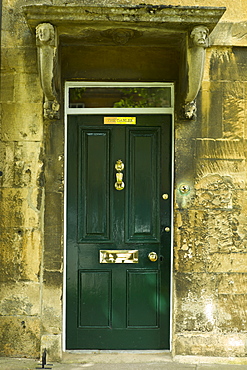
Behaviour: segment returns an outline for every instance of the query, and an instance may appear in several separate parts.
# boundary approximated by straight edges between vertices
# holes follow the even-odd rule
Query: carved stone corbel
[[[38,61],[41,84],[43,90],[44,96],[44,117],[48,119],[58,119],[60,106],[58,102],[58,95],[55,88],[54,76],[54,72],[57,65],[57,38],[56,31],[53,25],[49,23],[40,23],[36,28],[36,42],[38,53]]]
[[[196,26],[192,31],[190,35],[190,40],[191,44],[188,48],[187,52],[188,72],[188,87],[184,105],[184,113],[186,119],[192,119],[196,117],[196,98],[200,89],[202,81],[204,69],[205,60],[206,52],[205,48],[208,46],[208,37],[209,31],[207,27],[203,26]]]

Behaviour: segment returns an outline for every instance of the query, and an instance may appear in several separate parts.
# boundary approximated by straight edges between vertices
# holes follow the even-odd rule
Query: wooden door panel
[[[111,271],[93,270],[79,270],[79,279],[78,283],[79,289],[78,297],[79,309],[79,327],[89,328],[90,327],[104,327],[106,328],[111,326],[111,311],[112,301],[111,297],[112,293],[112,282]]]
[[[128,130],[128,137],[127,142],[129,143],[127,151],[129,156],[129,172],[128,170],[129,181],[127,190],[128,208],[127,206],[126,220],[127,230],[126,234],[127,242],[138,242],[147,243],[159,241],[159,204],[158,199],[160,168],[160,127],[156,128],[146,129],[140,130],[136,129]]]
[[[84,335],[80,339],[79,343],[75,335],[73,339],[76,344],[72,345],[74,346],[67,345],[67,349],[102,349],[127,350],[152,350],[163,349],[167,348],[168,344],[165,338],[159,339],[161,338],[157,335],[158,329],[142,328],[114,329],[106,328],[84,328]]]
[[[109,142],[110,131],[101,129],[93,130],[86,130],[81,126],[79,129],[79,173],[78,196],[78,234],[79,242],[96,242],[105,241],[110,239],[110,207],[109,184],[109,161],[110,151]]]
[[[146,327],[154,328],[158,328],[159,324],[159,271],[155,270],[150,270],[145,269],[141,270],[131,270],[127,272],[127,293],[128,297],[127,306],[127,322],[129,328],[141,328],[139,327],[148,328]]]

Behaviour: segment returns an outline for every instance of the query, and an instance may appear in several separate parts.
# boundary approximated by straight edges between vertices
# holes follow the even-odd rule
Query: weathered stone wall
[[[185,156],[181,157],[180,145],[176,146],[177,160],[176,184],[175,237],[175,317],[175,353],[180,354],[207,355],[212,356],[245,356],[247,335],[246,287],[247,271],[247,248],[246,167],[246,120],[245,116],[246,104],[246,67],[243,62],[247,56],[247,48],[227,47],[213,44],[207,51],[207,61],[203,83],[199,100],[199,111],[197,120],[193,123],[178,125],[177,141],[183,143]],[[188,185],[191,189],[186,193],[179,191],[180,185]],[[187,156],[190,164],[190,170],[183,166]]]
[[[1,223],[0,273],[0,355],[38,357],[41,349],[47,347],[54,353],[54,359],[59,358],[61,354],[62,304],[62,255],[63,223],[62,219],[63,197],[61,192],[63,157],[63,125],[59,122],[43,122],[43,94],[40,84],[37,65],[37,51],[34,37],[26,24],[21,7],[27,1],[3,1],[1,77],[1,140],[0,145],[1,161],[1,201],[0,205]]]
[[[175,134],[175,191],[174,266],[173,349],[175,354],[229,355],[246,356],[247,326],[246,297],[247,266],[246,240],[247,236],[246,171],[246,123],[247,43],[246,32],[247,6],[244,1],[240,2],[215,0],[177,0],[165,1],[152,0],[153,5],[227,6],[227,11],[211,36],[211,44],[208,49],[204,78],[198,101],[197,120],[180,121],[176,113]],[[0,355],[38,357],[42,348],[48,348],[54,360],[61,356],[62,315],[63,232],[63,198],[64,130],[63,121],[44,121],[42,111],[43,95],[38,76],[35,38],[26,23],[20,6],[34,3],[59,5],[70,4],[67,0],[40,1],[24,0],[3,0],[1,87],[1,139],[0,146],[2,175],[0,179],[1,186],[0,311]],[[89,1],[90,5],[127,5],[143,3],[135,0],[109,1]],[[87,5],[88,0],[74,0],[73,4]],[[190,190],[186,193],[180,191],[180,185],[187,185]]]
[[[40,348],[40,318],[41,312],[40,299],[42,268],[41,263],[42,257],[43,235],[44,192],[43,177],[43,130],[42,107],[42,93],[37,75],[36,56],[36,49],[30,33],[27,29],[20,14],[20,9],[17,4],[8,1],[3,3],[1,70],[1,169],[1,223],[0,278],[1,285],[0,296],[0,354],[10,356],[15,355],[38,356]]]

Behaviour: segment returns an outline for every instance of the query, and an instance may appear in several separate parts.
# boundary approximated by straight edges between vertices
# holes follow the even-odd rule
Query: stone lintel
[[[161,25],[163,29],[172,29],[182,31],[189,31],[194,27],[200,25],[206,26],[211,32],[218,22],[227,8],[223,7],[175,6],[167,6],[163,5],[157,6],[148,5],[128,6],[121,6],[115,7],[107,6],[103,7],[95,6],[73,6],[30,5],[22,7],[27,21],[34,33],[36,26],[40,23],[47,22],[51,23],[58,28],[59,33],[64,32],[73,35],[75,31],[75,25],[84,28],[93,21],[95,27],[95,22],[104,23],[108,24],[121,22],[123,24],[141,26],[145,25],[151,27],[156,24]]]

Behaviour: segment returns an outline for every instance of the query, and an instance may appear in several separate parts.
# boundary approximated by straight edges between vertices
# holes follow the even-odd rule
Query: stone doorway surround
[[[44,116],[45,122],[62,119],[62,84],[59,65],[59,44],[72,44],[74,40],[82,40],[96,46],[102,43],[111,43],[117,45],[127,45],[150,44],[169,48],[171,44],[180,53],[182,62],[179,68],[179,81],[176,91],[176,110],[178,114],[182,110],[184,119],[193,119],[196,108],[195,102],[201,83],[204,64],[206,40],[224,13],[226,8],[212,7],[155,6],[149,5],[127,6],[69,6],[32,5],[22,7],[27,21],[37,41],[39,69],[44,96]],[[50,349],[54,359],[60,359],[62,351],[61,340],[62,333],[50,333],[42,332],[41,337],[41,353],[44,348]],[[54,184],[47,180],[46,185],[46,213],[53,212],[52,208],[55,204],[49,204],[49,199],[54,191]],[[193,30],[201,26],[206,34],[202,44],[194,44],[193,39]],[[50,225],[45,223],[44,230],[44,254],[49,256],[46,244],[52,233]],[[62,239],[63,217],[62,207],[60,204],[60,225],[56,230],[61,230],[60,243]],[[48,163],[46,170],[49,178],[49,169],[53,171],[52,166]],[[48,38],[41,35],[50,29]],[[61,283],[57,283],[57,288],[62,294]],[[50,271],[54,268],[51,264]],[[55,131],[60,129],[56,126]]]
[[[194,118],[196,111],[196,98],[200,88],[203,75],[205,56],[205,49],[208,45],[208,37],[225,11],[225,7],[206,7],[192,6],[188,7],[159,5],[161,6],[146,5],[110,7],[88,6],[65,6],[32,5],[23,7],[28,24],[36,34],[38,53],[38,60],[42,87],[45,96],[44,109],[44,118],[59,118],[61,95],[58,87],[60,78],[57,68],[57,54],[58,44],[64,40],[69,44],[71,39],[88,39],[93,44],[104,43],[106,39],[110,39],[117,45],[125,45],[131,40],[133,45],[141,41],[144,44],[170,46],[177,48],[182,53],[181,78],[182,82],[179,88],[178,95],[183,108],[184,117],[188,119]]]

